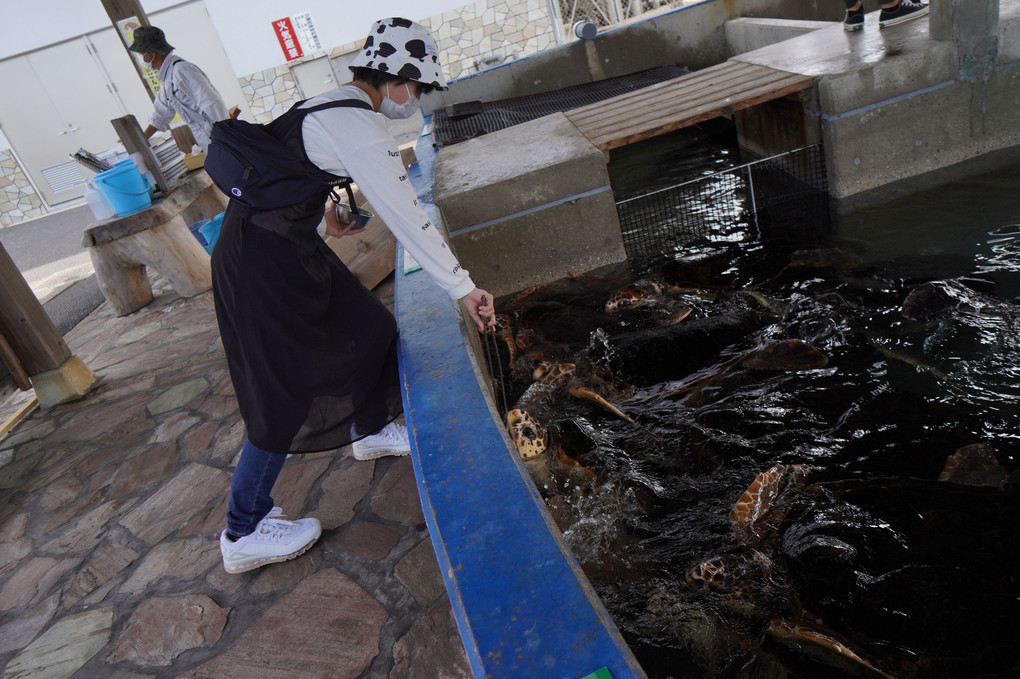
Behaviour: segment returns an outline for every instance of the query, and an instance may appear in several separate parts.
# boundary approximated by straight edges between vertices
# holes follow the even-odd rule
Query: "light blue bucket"
[[[205,240],[205,249],[211,254],[219,235],[225,213],[220,213],[206,223],[199,226],[198,230]]]
[[[151,206],[151,200],[148,181],[138,170],[133,161],[128,160],[117,164],[114,168],[97,174],[92,180],[97,188],[118,216],[124,216]]]

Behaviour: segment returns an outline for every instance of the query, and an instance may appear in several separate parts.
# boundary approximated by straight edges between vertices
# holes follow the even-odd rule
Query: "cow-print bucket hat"
[[[439,62],[437,43],[422,25],[404,18],[385,18],[374,23],[361,51],[348,66],[352,69],[362,67],[376,70],[444,90],[448,87]]]

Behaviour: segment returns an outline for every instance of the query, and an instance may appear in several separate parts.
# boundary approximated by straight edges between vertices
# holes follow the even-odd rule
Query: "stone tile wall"
[[[296,82],[287,65],[279,65],[277,67],[244,77],[239,79],[242,93],[246,96],[256,123],[268,123],[284,112],[293,104],[301,99]]]
[[[447,77],[457,78],[500,63],[535,53],[556,45],[555,17],[550,14],[550,3],[546,0],[481,0],[422,21],[437,39]]]
[[[7,227],[34,218],[42,216],[47,212],[40,197],[32,186],[10,150],[0,150],[0,227]]]
[[[440,51],[440,58],[448,78],[460,77],[494,65],[540,51],[556,45],[555,19],[550,13],[549,0],[481,0],[427,19],[422,22],[436,37]],[[288,67],[302,62],[298,60],[258,73],[239,78],[242,91],[248,99],[255,121],[262,123],[271,121],[301,99],[297,84]],[[360,41],[331,48],[330,59],[338,59],[357,51],[361,45]]]

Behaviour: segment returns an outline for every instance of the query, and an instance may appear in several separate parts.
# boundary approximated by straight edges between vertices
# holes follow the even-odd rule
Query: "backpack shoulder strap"
[[[303,100],[295,104],[283,114],[266,125],[271,134],[281,139],[290,135],[295,128],[299,128],[305,116],[311,113],[326,109],[347,107],[352,108],[362,108],[368,110],[373,110],[369,103],[356,99],[345,99],[327,102],[307,108],[300,108],[308,100]]]
[[[293,154],[295,154],[312,173],[323,173],[307,157],[304,148],[302,126],[305,116],[311,113],[332,108],[360,108],[368,110],[373,110],[371,105],[361,100],[355,99],[345,99],[328,102],[307,108],[299,108],[307,99],[297,103],[279,117],[265,126],[270,134],[283,142]]]
[[[372,105],[359,99],[347,99],[328,102],[307,108],[298,110],[304,115],[326,109],[343,107],[358,108],[369,110],[373,110]],[[302,101],[297,104],[298,107],[305,102]]]

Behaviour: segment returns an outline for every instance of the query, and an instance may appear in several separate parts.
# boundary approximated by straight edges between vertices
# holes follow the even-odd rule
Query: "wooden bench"
[[[209,256],[188,228],[189,224],[212,217],[225,210],[228,200],[215,186],[203,169],[189,174],[183,182],[149,208],[127,216],[108,219],[84,230],[82,246],[89,249],[99,287],[118,317],[127,315],[149,304],[154,299],[146,268],[151,267],[164,276],[176,292],[185,297],[192,297],[212,288]]]

